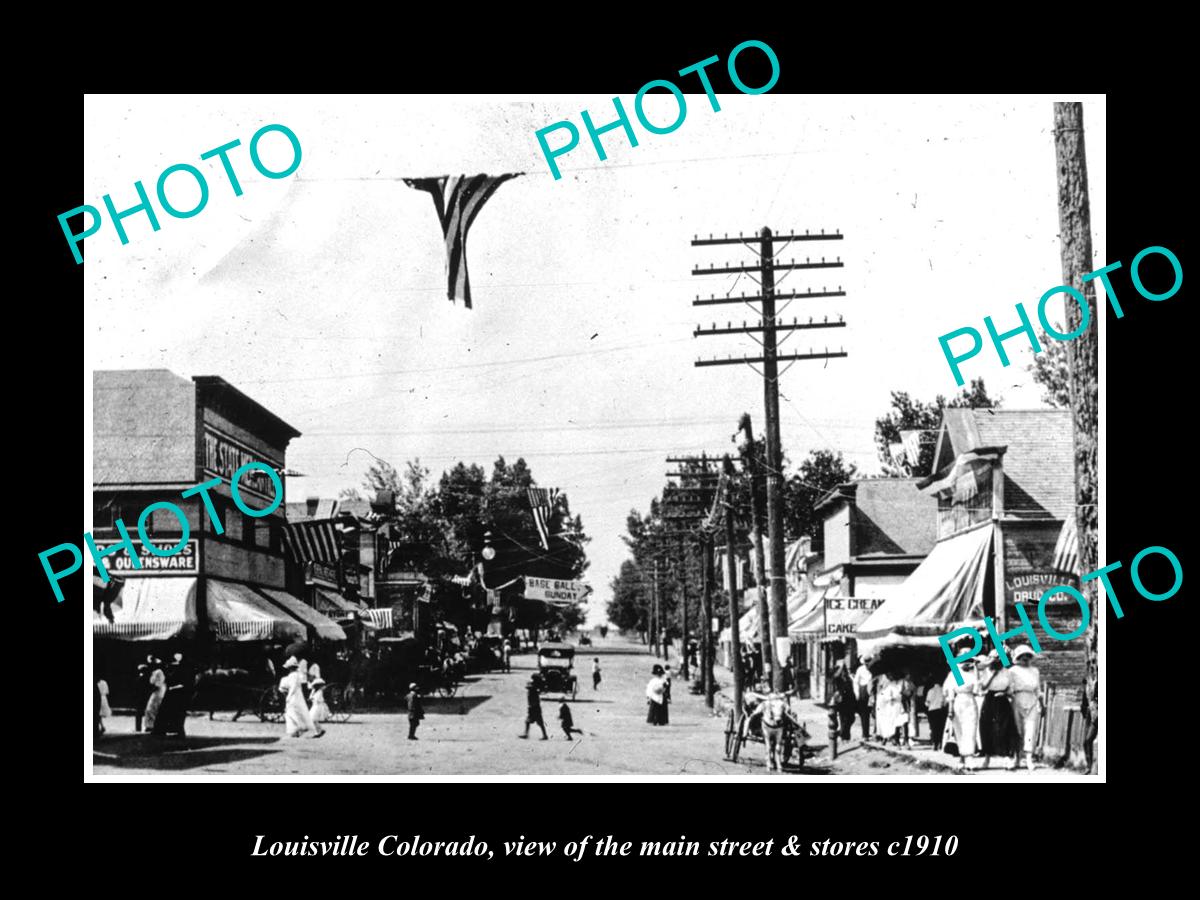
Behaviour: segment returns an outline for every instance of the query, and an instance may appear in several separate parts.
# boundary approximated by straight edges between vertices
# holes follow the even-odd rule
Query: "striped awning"
[[[358,612],[362,609],[359,605],[348,600],[341,593],[316,587],[315,594],[318,601],[325,609],[337,614],[352,613]]]
[[[259,591],[298,620],[314,628],[318,637],[333,641],[344,641],[346,637],[344,630],[335,622],[292,595],[280,590],[259,587]]]
[[[206,587],[209,624],[217,640],[236,641],[269,640],[286,641],[307,639],[306,626],[246,585],[209,578]]]
[[[112,622],[97,611],[93,611],[93,635],[98,638],[138,641],[165,640],[192,634],[196,627],[196,578],[148,576],[127,579],[120,595],[120,603],[111,606]]]
[[[389,629],[393,627],[393,611],[391,607],[384,608],[373,608],[362,611],[366,618],[377,628],[385,628]]]
[[[315,561],[336,565],[340,560],[342,548],[340,532],[335,528],[332,518],[305,522],[285,524],[283,531],[283,541],[285,550],[292,560],[302,564]]]

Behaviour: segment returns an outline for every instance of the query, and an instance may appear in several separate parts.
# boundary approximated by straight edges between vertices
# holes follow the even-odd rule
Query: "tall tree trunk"
[[[1070,385],[1074,440],[1076,522],[1078,532],[1080,573],[1088,573],[1098,568],[1098,329],[1105,310],[1097,306],[1093,282],[1083,283],[1081,276],[1094,270],[1092,248],[1082,104],[1077,102],[1054,103],[1054,125],[1063,283],[1081,291],[1093,314],[1089,329],[1067,344],[1070,367]],[[1093,615],[1085,636],[1084,719],[1089,772],[1096,770],[1095,742],[1098,731],[1098,623],[1101,613],[1095,579],[1081,586]],[[1083,315],[1075,302],[1065,299],[1067,333],[1077,329]]]

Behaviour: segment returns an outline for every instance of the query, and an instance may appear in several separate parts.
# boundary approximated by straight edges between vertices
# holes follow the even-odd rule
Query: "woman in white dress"
[[[876,698],[876,716],[877,728],[884,742],[892,741],[899,745],[901,740],[900,733],[908,722],[908,715],[904,705],[903,683],[896,673],[888,673],[880,677]]]
[[[104,720],[112,717],[112,711],[108,700],[109,690],[109,686],[106,680],[102,678],[97,681],[97,691],[99,698],[99,713],[100,723],[99,730],[103,734],[106,730]]]
[[[161,667],[156,666],[150,676],[149,683],[151,690],[145,709],[144,720],[144,731],[152,732],[167,689],[165,673]]]
[[[311,702],[310,711],[313,722],[320,723],[332,720],[331,711],[324,697],[324,690],[327,683],[318,675],[310,683],[310,698]]]
[[[968,659],[959,664],[963,685],[958,685],[952,671],[948,675],[942,687],[946,700],[962,767],[967,768],[967,758],[976,754],[977,745],[978,709],[976,698],[978,683],[974,659]]]
[[[1034,653],[1030,646],[1022,644],[1015,648],[1012,657],[1016,665],[1009,670],[1010,679],[1013,692],[1013,709],[1022,741],[1022,754],[1027,768],[1032,771],[1034,767],[1033,756],[1043,703],[1040,688],[1040,672],[1032,665]]]
[[[307,731],[314,731],[313,737],[320,737],[325,733],[312,719],[310,711],[304,695],[303,688],[306,680],[299,670],[299,663],[295,657],[291,657],[283,664],[287,673],[280,682],[279,690],[286,694],[285,709],[285,729],[288,737],[298,737]]]

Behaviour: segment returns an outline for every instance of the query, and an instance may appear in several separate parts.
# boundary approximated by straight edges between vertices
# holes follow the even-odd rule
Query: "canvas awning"
[[[120,595],[120,602],[111,606],[112,622],[95,610],[93,616],[93,636],[101,638],[136,641],[167,640],[192,634],[196,627],[196,579],[185,577],[143,576],[127,578]]]
[[[393,627],[393,612],[391,607],[383,608],[371,608],[362,611],[366,618],[377,628],[389,629]]]
[[[824,606],[824,598],[838,589],[841,585],[834,585],[828,588],[811,590],[806,599],[794,609],[789,608],[788,636],[805,636],[824,633],[825,629]]]
[[[337,592],[317,587],[315,591],[316,599],[322,604],[324,608],[340,616],[344,614],[359,612],[361,608],[347,599]]]
[[[306,639],[307,631],[304,625],[246,585],[209,578],[206,585],[208,614],[211,629],[217,640],[234,641],[269,640],[289,641]]]
[[[888,600],[857,628],[860,655],[872,656],[887,646],[938,646],[938,637],[961,625],[981,625],[984,612],[984,590],[993,541],[994,525],[989,523],[938,543],[929,555]]]
[[[312,626],[319,638],[332,641],[345,641],[346,637],[344,630],[335,622],[292,595],[280,590],[265,588],[257,589],[269,599],[306,625]]]

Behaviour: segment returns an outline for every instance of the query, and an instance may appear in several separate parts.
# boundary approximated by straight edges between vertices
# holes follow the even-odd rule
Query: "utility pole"
[[[1104,312],[1096,306],[1094,284],[1080,277],[1093,269],[1090,212],[1084,138],[1082,102],[1054,102],[1054,125],[1063,283],[1082,293],[1090,309],[1097,311],[1090,327],[1067,345],[1074,441],[1076,525],[1078,537],[1080,573],[1098,569],[1098,343],[1099,321]],[[1089,773],[1095,770],[1097,763],[1094,744],[1098,734],[1098,616],[1093,616],[1085,636],[1085,743]],[[1083,314],[1077,303],[1065,303],[1068,332],[1077,331]],[[1080,585],[1091,610],[1099,609],[1095,579]]]
[[[658,599],[657,595],[658,583],[658,562],[657,557],[653,562],[652,572],[650,626],[651,646],[655,656],[659,656],[658,610]]]
[[[736,327],[731,321],[722,329],[715,322],[710,329],[695,328],[694,336],[762,333],[762,356],[736,358],[696,360],[696,367],[743,364],[762,364],[766,420],[766,474],[770,596],[769,611],[772,636],[779,638],[787,634],[786,581],[784,567],[783,509],[781,461],[782,455],[779,415],[778,362],[846,357],[844,350],[779,355],[777,333],[808,329],[844,327],[844,320],[815,322],[800,323],[795,317],[790,324],[779,321],[775,300],[809,299],[846,296],[842,290],[813,292],[776,294],[775,271],[786,270],[785,278],[797,269],[842,268],[841,259],[783,263],[776,261],[775,237],[768,226],[759,231],[759,265],[694,268],[693,275],[730,274],[758,276],[761,295],[732,297],[732,288],[726,297],[695,298],[694,306],[761,303],[760,324]],[[794,242],[841,240],[841,233],[826,233],[779,236],[783,247]],[[754,248],[744,236],[715,238],[710,235],[708,239],[693,238],[692,246],[743,244],[754,252]],[[776,690],[783,690],[783,666],[787,660],[780,658],[777,646],[772,646],[773,682]]]
[[[703,619],[700,638],[702,676],[706,705],[711,709],[714,705],[715,685],[713,673],[713,654],[711,625],[713,612],[712,605],[712,580],[713,552],[711,535],[701,534],[702,564],[702,613]]]
[[[724,481],[724,517],[726,552],[726,576],[728,583],[728,601],[730,621],[730,667],[733,681],[735,728],[740,725],[743,707],[743,674],[741,668],[740,618],[741,614],[736,574],[735,555],[736,539],[734,521],[733,494],[733,464],[727,453],[723,461]]]
[[[680,594],[681,620],[681,676],[685,683],[690,677],[688,662],[688,639],[689,627],[688,604],[685,563],[686,559],[686,546],[681,540],[680,545],[681,557],[678,582]]]
[[[754,574],[758,605],[758,629],[765,679],[776,687],[773,674],[778,667],[773,665],[775,641],[781,635],[773,631],[768,599],[762,531],[762,511],[760,507],[759,486],[761,482],[761,474],[757,459],[750,414],[744,413],[738,426],[745,434],[747,440],[742,453],[744,471],[748,473],[751,517],[751,537],[755,558]]]

